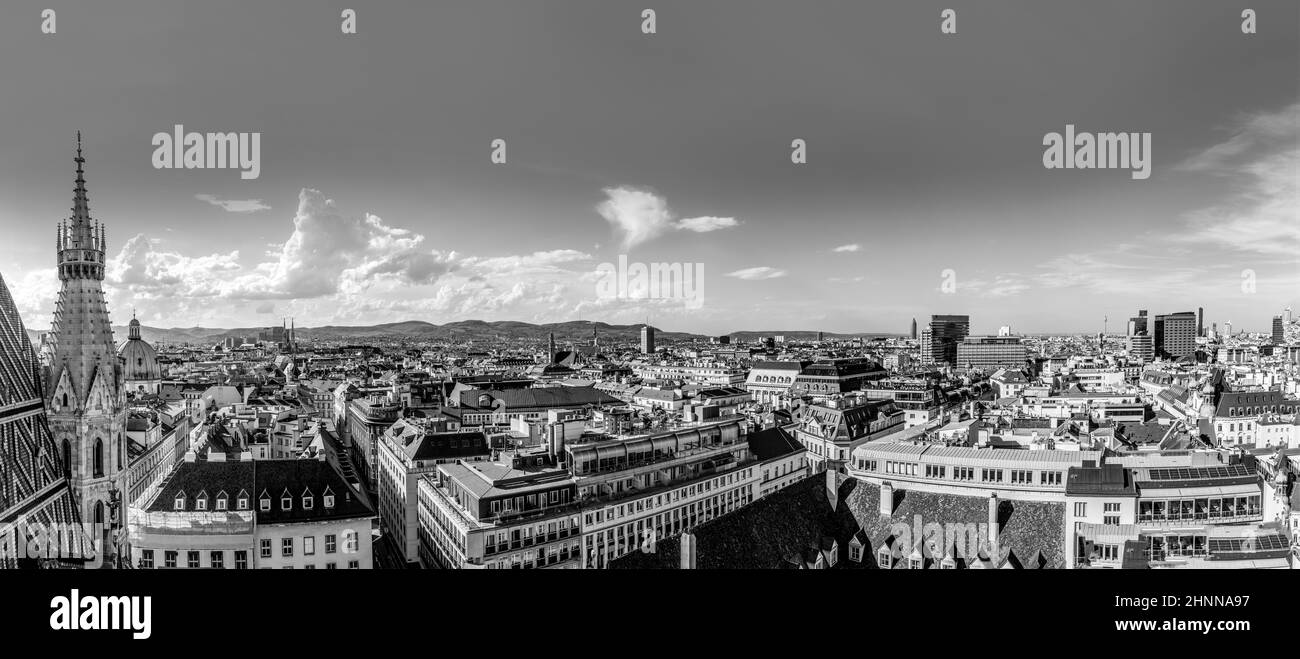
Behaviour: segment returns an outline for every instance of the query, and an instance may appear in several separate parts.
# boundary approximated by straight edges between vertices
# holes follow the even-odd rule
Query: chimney
[[[988,504],[988,534],[990,545],[990,549],[996,549],[998,545],[999,527],[998,528],[999,510],[999,498],[996,493],[991,493]],[[990,558],[996,560],[995,551],[989,551]]]
[[[881,484],[880,489],[880,498],[879,515],[882,517],[892,517],[893,507],[893,487],[891,483],[887,481]]]
[[[680,569],[696,569],[696,536],[690,532],[686,532],[681,535],[680,546]]]

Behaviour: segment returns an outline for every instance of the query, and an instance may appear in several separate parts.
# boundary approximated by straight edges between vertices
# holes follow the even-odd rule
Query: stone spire
[[[117,353],[102,283],[105,275],[105,233],[102,225],[91,218],[87,198],[83,155],[78,134],[76,179],[71,217],[61,222],[57,258],[61,286],[54,308],[52,324],[43,355],[45,382],[44,392],[49,428],[56,444],[67,451],[68,480],[82,520],[89,524],[109,525],[114,519],[113,508],[121,502],[119,475],[125,469],[127,456],[125,432],[126,408],[123,364]],[[108,556],[117,552],[109,545]],[[120,522],[121,509],[115,519]]]

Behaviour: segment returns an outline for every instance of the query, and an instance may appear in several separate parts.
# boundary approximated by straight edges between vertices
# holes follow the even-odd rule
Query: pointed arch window
[[[72,462],[71,446],[69,440],[65,439],[62,442],[62,460],[65,477],[71,477],[71,460]]]
[[[102,440],[97,438],[95,441],[93,452],[93,477],[99,478],[104,476],[104,445]]]

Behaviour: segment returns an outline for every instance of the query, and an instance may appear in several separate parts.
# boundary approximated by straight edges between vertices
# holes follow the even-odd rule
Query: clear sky
[[[1292,1],[1211,2],[983,0],[849,2],[546,0],[343,3],[357,12],[357,35],[340,34],[340,5],[315,1],[227,2],[57,2],[57,34],[40,32],[42,2],[6,2],[0,16],[0,265],[29,328],[47,327],[55,298],[54,229],[71,205],[75,130],[83,130],[91,212],[108,226],[110,307],[119,325],[135,310],[144,324],[163,327],[270,325],[292,315],[299,326],[463,319],[650,321],[665,329],[717,333],[745,329],[903,332],[932,313],[970,313],[974,332],[1059,332],[1116,330],[1141,307],[1154,314],[1205,308],[1207,321],[1263,331],[1284,306],[1300,307],[1300,5]],[[261,132],[261,176],[243,181],[235,170],[155,170],[151,137],[178,124],[199,132]],[[1133,181],[1127,170],[1047,170],[1042,138],[1068,124],[1087,132],[1151,132],[1151,178]],[[703,303],[599,297],[595,272],[624,253],[634,262],[703,264]],[[957,35],[940,34],[940,11],[957,11]],[[1257,11],[1258,34],[1241,34],[1244,6]],[[641,10],[656,9],[657,34],[641,34]],[[791,164],[791,140],[807,142],[808,163]],[[491,142],[507,140],[507,163],[490,163]],[[1243,292],[1242,271],[1254,271],[1254,293]],[[955,292],[944,292],[943,271],[952,270]]]

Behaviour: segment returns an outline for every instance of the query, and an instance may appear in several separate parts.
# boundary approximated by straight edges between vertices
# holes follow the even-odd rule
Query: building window
[[[325,508],[329,509],[334,507],[334,496],[330,494],[326,494],[323,498],[323,503]]]
[[[304,536],[303,540],[304,550],[304,555],[310,556],[315,554],[315,540],[314,536]]]
[[[325,537],[325,554],[331,554],[336,553],[336,536],[333,534],[327,534]]]
[[[355,560],[351,560],[348,564],[348,568],[351,569],[359,569],[359,561]]]
[[[265,497],[260,499],[260,508],[262,512],[269,512],[271,509],[271,501],[269,497]]]
[[[344,551],[346,553],[355,553],[358,549],[358,535],[355,531],[349,530],[344,533],[345,544]]]
[[[292,509],[292,496],[283,496],[281,500],[281,509],[285,511]]]
[[[282,538],[282,557],[292,557],[294,550],[293,537]]]
[[[272,544],[270,539],[260,539],[260,556],[263,558],[272,558]]]
[[[140,567],[146,569],[152,569],[154,566],[154,550],[151,549],[141,550]]]
[[[104,464],[103,443],[101,439],[96,439],[93,449],[93,476],[97,478],[104,476]]]
[[[224,569],[224,552],[220,551],[210,551],[210,563],[212,568],[220,569]]]
[[[187,551],[187,567],[191,569],[196,569],[200,567],[200,551]]]
[[[327,570],[331,570],[336,569],[336,563],[332,562],[327,562],[326,564],[326,568]]]
[[[178,552],[170,550],[165,552],[164,557],[164,568],[177,568]]]
[[[228,509],[228,500],[225,495],[220,495],[216,500],[216,510],[223,511]]]
[[[205,497],[201,496],[196,499],[196,510],[206,510],[207,501]]]
[[[235,568],[241,570],[248,569],[248,560],[247,551],[243,550],[237,550],[235,553]]]
[[[1084,502],[1076,502],[1074,505],[1074,517],[1085,517],[1087,513],[1086,514],[1087,504]]]
[[[303,501],[303,506],[304,510],[311,510],[313,507],[313,497],[309,495],[310,496],[304,496]]]
[[[178,494],[174,501],[174,510],[185,510],[185,498],[183,494]]]

